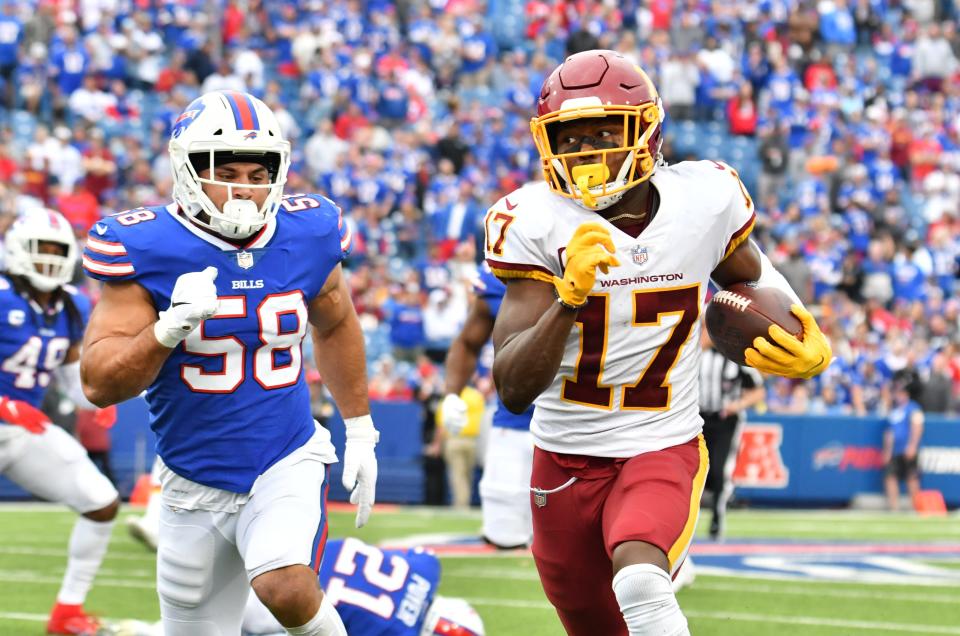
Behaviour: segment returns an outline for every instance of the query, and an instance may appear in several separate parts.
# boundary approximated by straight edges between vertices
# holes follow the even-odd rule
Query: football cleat
[[[55,634],[79,636],[97,636],[101,626],[100,620],[86,614],[81,605],[62,604],[58,602],[54,607],[48,621],[46,630],[48,634]]]
[[[157,551],[158,541],[157,531],[146,522],[145,517],[139,516],[128,516],[126,522],[128,531],[132,538],[133,538],[155,552]]]

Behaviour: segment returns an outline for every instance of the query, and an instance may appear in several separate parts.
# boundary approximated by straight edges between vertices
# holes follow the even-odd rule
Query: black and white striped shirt
[[[748,366],[741,366],[725,357],[713,348],[702,349],[699,376],[699,405],[701,413],[719,413],[724,407],[740,399],[742,390],[762,386],[762,377],[758,371]]]

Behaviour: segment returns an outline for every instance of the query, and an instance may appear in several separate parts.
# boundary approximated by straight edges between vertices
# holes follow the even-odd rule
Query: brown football
[[[770,287],[757,287],[755,282],[734,284],[716,293],[707,307],[705,320],[707,329],[716,349],[729,359],[740,364],[745,364],[744,351],[753,346],[754,339],[758,336],[769,338],[768,333],[769,326],[775,323],[802,340],[802,323],[789,311],[793,302],[783,291]]]

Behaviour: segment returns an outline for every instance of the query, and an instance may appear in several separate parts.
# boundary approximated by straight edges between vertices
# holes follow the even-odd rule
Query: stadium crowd
[[[200,93],[218,89],[250,90],[275,110],[295,153],[286,192],[323,192],[345,208],[355,239],[348,273],[367,338],[372,398],[435,400],[442,389],[434,376],[464,319],[482,245],[484,213],[500,195],[542,174],[528,125],[543,78],[568,52],[599,46],[618,50],[644,67],[659,88],[667,111],[665,160],[722,159],[737,168],[755,200],[759,221],[755,235],[832,339],[837,361],[820,378],[805,382],[771,378],[766,407],[773,411],[864,414],[884,411],[888,381],[897,370],[913,370],[917,395],[927,412],[956,412],[960,393],[960,300],[956,296],[960,242],[960,39],[953,2],[934,0],[591,1],[453,0],[309,0],[275,3],[258,0],[59,0],[31,2],[5,0],[0,18],[0,232],[22,210],[42,204],[64,212],[81,238],[102,214],[170,201],[171,178],[165,145],[176,116]],[[95,299],[95,283],[83,283]]]

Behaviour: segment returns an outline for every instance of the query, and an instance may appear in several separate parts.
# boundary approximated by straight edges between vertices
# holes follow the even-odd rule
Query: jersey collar
[[[232,251],[253,249],[265,247],[273,237],[276,232],[276,215],[270,218],[266,225],[249,239],[247,243],[241,246],[236,245],[205,231],[193,223],[180,212],[179,206],[175,203],[171,203],[165,208],[172,217],[190,232],[202,240],[218,248],[222,251]]]

